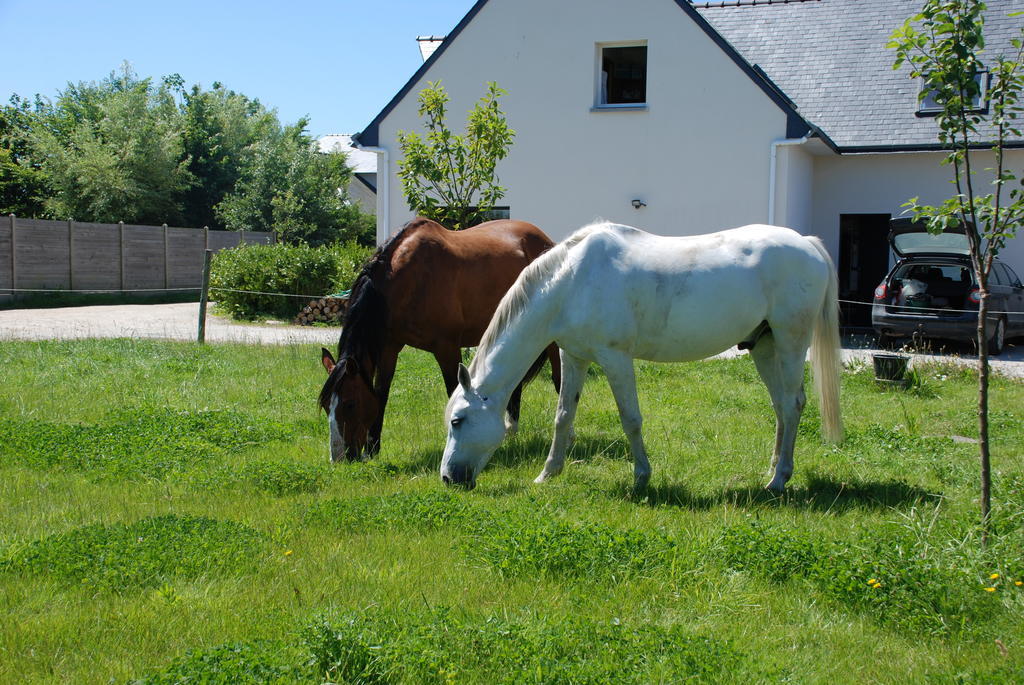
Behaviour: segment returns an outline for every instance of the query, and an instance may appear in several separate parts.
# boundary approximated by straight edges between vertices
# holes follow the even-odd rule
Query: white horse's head
[[[448,424],[448,435],[440,469],[440,475],[445,484],[463,486],[469,489],[475,487],[476,476],[481,472],[504,437],[506,429],[503,417],[504,406],[483,395],[472,387],[470,375],[466,367],[460,364],[458,374],[459,383],[447,404],[446,417]]]

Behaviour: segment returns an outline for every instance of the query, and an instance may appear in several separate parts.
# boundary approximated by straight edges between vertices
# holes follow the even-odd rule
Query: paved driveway
[[[198,303],[96,306],[41,309],[0,310],[0,340],[29,340],[125,337],[183,340],[196,340],[198,325]],[[337,344],[339,329],[329,327],[303,327],[284,324],[239,324],[222,317],[208,315],[206,339],[211,342],[236,342],[260,344],[286,344],[299,343],[318,344],[332,348]],[[993,369],[1002,374],[1024,378],[1024,344],[1010,344],[1001,356],[992,360]],[[850,338],[844,343],[843,358],[845,362],[859,359],[870,363],[871,354],[879,350],[872,347],[870,338]],[[913,362],[937,358],[973,365],[977,359],[966,345],[953,355],[927,354],[913,354]],[[720,356],[734,356],[741,353],[733,348]]]

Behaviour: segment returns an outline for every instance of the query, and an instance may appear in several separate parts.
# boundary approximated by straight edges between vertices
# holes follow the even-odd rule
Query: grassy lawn
[[[995,542],[982,554],[977,535],[977,446],[958,437],[974,435],[975,381],[970,371],[926,366],[910,391],[880,389],[866,368],[849,368],[843,379],[844,445],[822,445],[813,396],[803,418],[790,491],[780,500],[763,492],[775,426],[765,390],[748,358],[676,365],[638,364],[638,381],[654,475],[647,498],[631,498],[632,467],[607,383],[593,368],[581,402],[571,462],[558,480],[533,486],[547,451],[556,396],[544,377],[525,393],[520,432],[499,450],[472,493],[446,490],[436,474],[444,439],[444,387],[431,357],[406,350],[396,375],[381,455],[371,463],[329,465],[326,422],[315,402],[323,377],[318,348],[119,341],[5,343],[0,358],[0,682],[284,683],[288,682],[453,683],[855,682],[1012,683],[1024,677],[1024,517],[1024,384],[997,379],[992,386]]]

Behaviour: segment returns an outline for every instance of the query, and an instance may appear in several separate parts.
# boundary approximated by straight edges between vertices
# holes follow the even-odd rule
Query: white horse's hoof
[[[561,474],[561,468],[556,471],[550,471],[545,469],[534,479],[534,483],[539,484],[543,483]]]
[[[784,494],[785,488],[785,482],[777,482],[776,480],[772,480],[771,482],[766,485],[766,489],[775,495],[780,496]]]
[[[506,433],[506,437],[512,438],[517,434],[518,430],[518,421],[512,421],[506,417],[505,423]]]

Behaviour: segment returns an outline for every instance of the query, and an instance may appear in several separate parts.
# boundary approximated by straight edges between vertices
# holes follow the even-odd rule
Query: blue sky
[[[216,81],[276,109],[283,123],[293,123],[306,114],[310,119],[309,131],[314,135],[357,132],[367,125],[421,64],[416,35],[446,35],[473,5],[475,0],[309,0],[299,3],[264,0],[0,0],[0,28],[5,36],[5,54],[0,67],[0,95],[5,103],[13,92],[28,98],[37,93],[52,98],[70,82],[100,80],[127,60],[140,76],[158,78],[178,72],[189,86],[196,82],[207,88]]]

